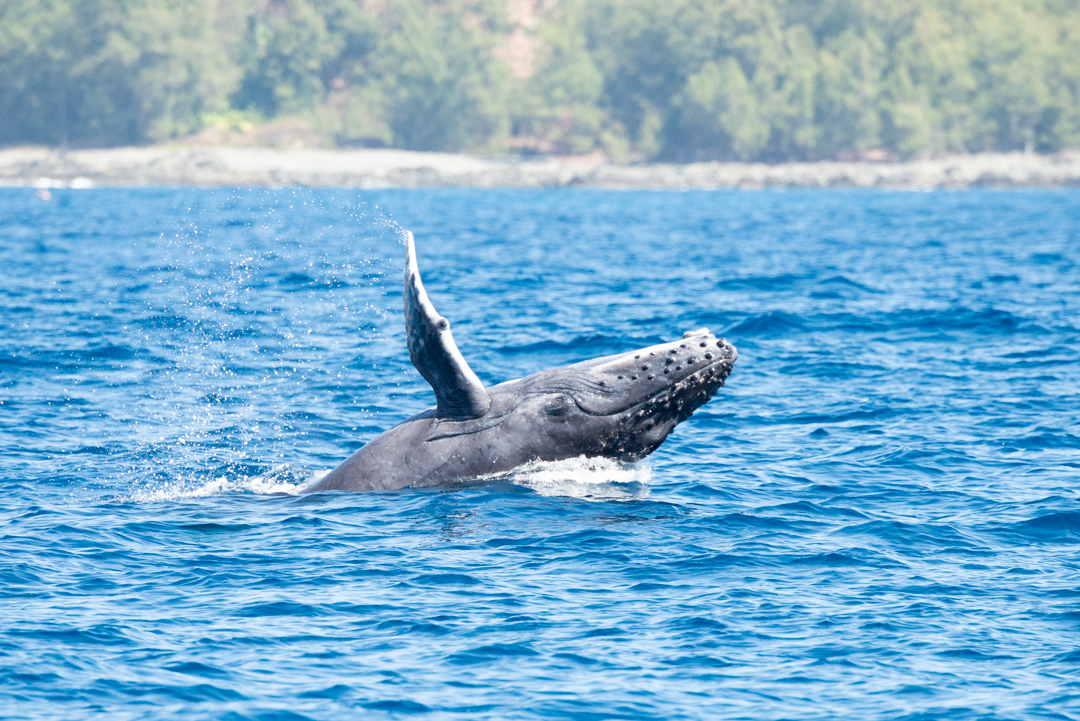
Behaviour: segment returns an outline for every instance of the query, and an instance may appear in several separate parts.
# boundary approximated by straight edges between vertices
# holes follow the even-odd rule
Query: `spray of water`
[[[337,416],[334,398],[353,389],[357,367],[395,355],[385,336],[398,315],[384,296],[397,285],[400,272],[400,229],[381,212],[355,200],[301,190],[257,191],[257,198],[241,191],[224,192],[208,205],[186,207],[175,231],[151,242],[154,262],[138,272],[145,285],[142,346],[157,362],[132,370],[132,405],[126,409],[125,445],[131,449],[128,473],[138,498],[160,499],[234,491],[290,492],[291,485],[303,486],[318,464],[302,453],[340,432],[345,423]]]

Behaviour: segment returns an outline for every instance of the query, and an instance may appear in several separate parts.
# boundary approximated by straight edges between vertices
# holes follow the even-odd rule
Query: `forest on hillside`
[[[0,144],[97,147],[164,142],[216,129],[232,140],[273,124],[298,123],[318,145],[452,151],[581,154],[600,150],[616,161],[807,160],[853,157],[919,157],[951,152],[1014,151],[1052,152],[1080,146],[1080,0],[33,0],[0,0]]]

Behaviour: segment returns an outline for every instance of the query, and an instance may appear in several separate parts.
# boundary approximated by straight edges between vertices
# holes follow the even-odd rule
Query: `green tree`
[[[284,113],[296,113],[322,100],[325,90],[322,79],[323,66],[338,56],[341,50],[339,39],[328,32],[325,19],[305,0],[294,0],[288,3],[271,3],[251,17],[249,39],[244,49],[245,72],[241,86],[232,99],[233,106],[243,109],[254,109],[269,117]]]
[[[880,84],[883,75],[885,55],[883,43],[876,33],[860,34],[850,28],[830,40],[819,52],[819,71],[815,102],[815,124],[821,129],[814,151],[815,157],[834,157],[846,151],[859,151],[880,146],[879,117]]]
[[[756,157],[765,146],[769,138],[769,129],[760,116],[757,98],[751,85],[737,61],[731,56],[719,63],[709,62],[687,79],[677,118],[668,129],[667,146],[671,155],[678,160],[747,159]]]
[[[385,20],[386,34],[372,67],[384,88],[388,121],[395,145],[420,150],[456,150],[481,147],[507,134],[509,125],[509,114],[506,102],[509,78],[509,69],[493,56],[497,38],[491,28],[478,21],[466,22],[467,15],[451,6],[443,7],[405,0],[394,5]],[[498,19],[498,15],[492,9],[486,17]]]
[[[511,133],[525,137],[544,147],[563,153],[587,153],[599,145],[612,145],[611,129],[605,126],[604,113],[598,106],[603,86],[603,76],[590,55],[579,22],[579,7],[567,2],[560,17],[542,20],[533,39],[536,50],[535,70],[531,77],[513,84],[511,106]]]
[[[1080,0],[562,0],[534,4],[539,22],[510,27],[505,0],[165,0],[0,0],[0,143],[111,145],[165,140],[196,131],[209,113],[304,118],[336,143],[382,144],[425,150],[496,150],[517,146],[580,154],[601,146],[617,158],[685,161],[699,159],[785,160],[842,157],[882,147],[905,157],[953,151],[1016,150],[1051,151],[1080,144]],[[503,61],[511,34],[526,35],[533,51],[532,75]]]
[[[226,96],[238,77],[220,41],[217,4],[212,0],[43,0],[31,3],[15,2],[0,3],[0,119],[0,143],[37,142],[52,144],[107,145],[163,140],[198,129],[203,112],[226,108]]]

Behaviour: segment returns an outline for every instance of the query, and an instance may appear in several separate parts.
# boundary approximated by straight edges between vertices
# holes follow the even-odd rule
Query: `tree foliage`
[[[221,42],[218,9],[212,0],[37,0],[33,2],[5,0],[0,3],[0,143],[27,142],[53,144],[106,145],[162,140],[199,129],[201,113],[225,108],[225,94],[239,75]]]
[[[585,153],[601,148],[616,159],[711,160],[822,159],[885,151],[900,157],[994,150],[1053,151],[1080,144],[1080,0],[544,0],[512,4],[499,0],[0,0],[0,142],[93,146],[157,142],[197,132],[208,118],[236,112],[257,120],[300,117],[333,143],[424,149]]]

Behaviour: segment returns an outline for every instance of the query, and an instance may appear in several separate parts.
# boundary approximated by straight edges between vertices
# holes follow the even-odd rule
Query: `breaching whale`
[[[373,439],[305,491],[362,491],[445,484],[506,472],[531,461],[555,461],[584,456],[633,461],[654,452],[676,426],[714,396],[732,370],[738,355],[734,346],[704,329],[688,332],[679,340],[545,371],[485,388],[462,356],[451,334],[449,322],[436,311],[421,282],[412,233],[407,232],[404,302],[408,347],[412,363],[435,391],[437,405],[410,418]]]

